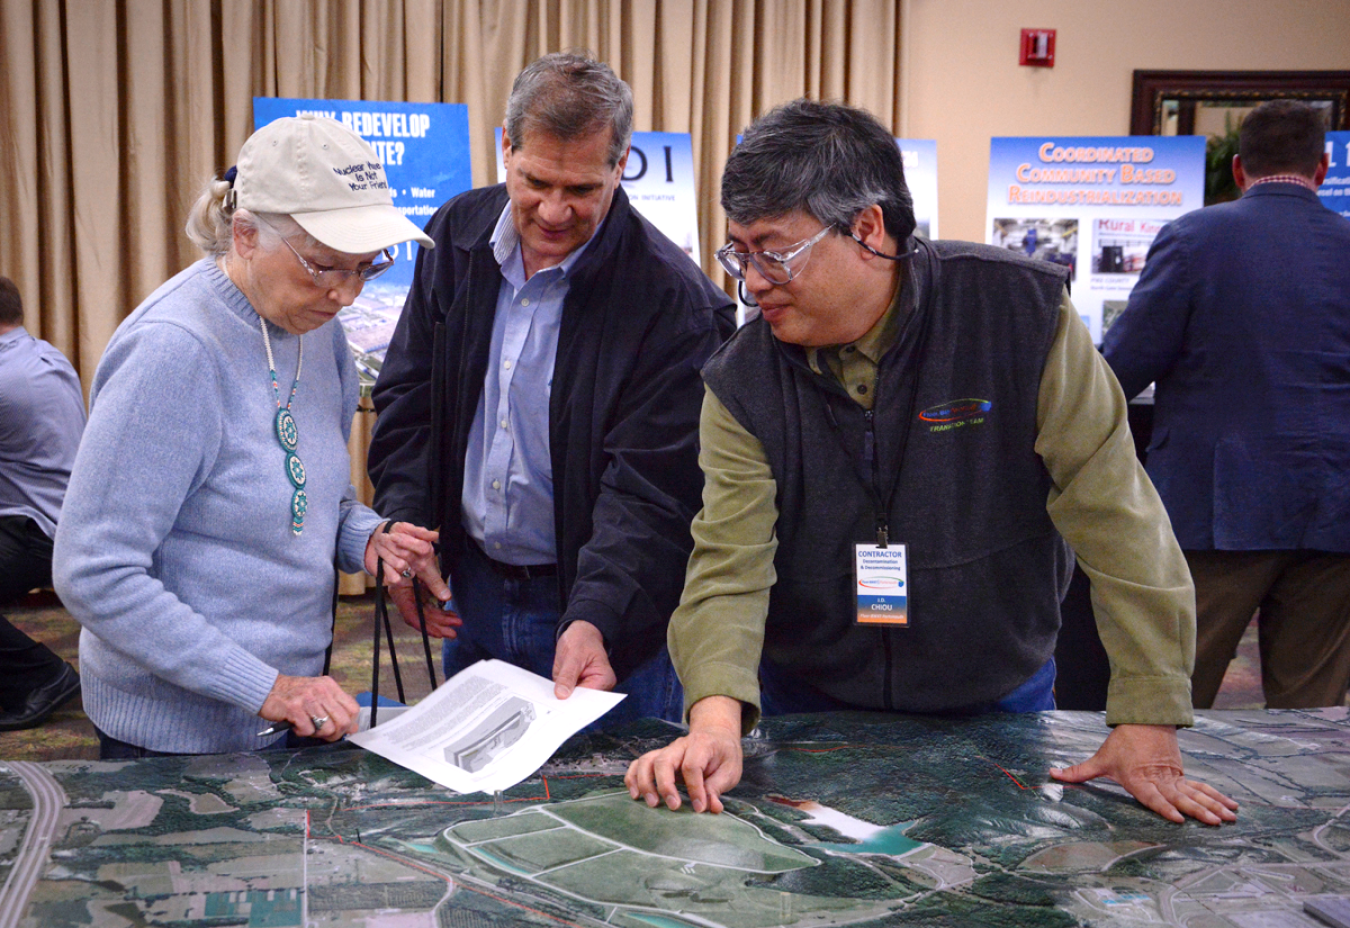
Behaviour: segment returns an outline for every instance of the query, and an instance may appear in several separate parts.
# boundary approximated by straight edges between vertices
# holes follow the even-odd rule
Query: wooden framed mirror
[[[1325,111],[1328,130],[1350,130],[1350,71],[1189,71],[1134,70],[1130,134],[1134,135],[1202,135],[1207,136],[1206,205],[1236,198],[1238,192],[1231,173],[1232,156],[1237,150],[1237,131],[1243,117],[1260,103],[1274,99],[1299,99]]]

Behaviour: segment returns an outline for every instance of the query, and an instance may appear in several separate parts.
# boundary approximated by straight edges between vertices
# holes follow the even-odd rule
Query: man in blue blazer
[[[1192,684],[1194,705],[1210,708],[1243,632],[1258,608],[1263,686],[1269,708],[1342,705],[1350,682],[1350,222],[1323,206],[1315,192],[1328,171],[1323,120],[1318,110],[1294,101],[1271,101],[1254,110],[1242,124],[1233,170],[1243,197],[1180,217],[1159,233],[1126,309],[1104,338],[1103,353],[1130,398],[1156,381],[1154,427],[1146,468],[1162,497],[1194,578],[1197,600],[1197,655]]]

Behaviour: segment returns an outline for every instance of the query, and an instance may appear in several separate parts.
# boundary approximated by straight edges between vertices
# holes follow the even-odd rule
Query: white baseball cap
[[[429,249],[435,242],[394,206],[382,164],[370,145],[349,129],[333,119],[309,114],[280,118],[257,130],[240,149],[230,205],[256,212],[288,214],[316,240],[340,253],[355,254],[380,251],[413,239]]]

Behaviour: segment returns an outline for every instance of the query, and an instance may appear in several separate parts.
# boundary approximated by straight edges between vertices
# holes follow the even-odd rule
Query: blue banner
[[[1169,221],[1204,204],[1205,140],[1202,136],[1144,137],[1027,137],[991,139],[987,242],[1064,266],[1070,271],[1073,301],[1096,343],[1125,305],[1155,235]]]
[[[1329,158],[1329,167],[1325,180],[1317,193],[1325,205],[1345,218],[1350,218],[1350,131],[1327,132],[1326,139],[1326,148]]]
[[[936,144],[935,140],[908,139],[896,138],[902,155],[906,183],[913,199],[917,233],[927,238],[936,240],[939,236],[938,215],[938,194]]]
[[[684,251],[696,263],[701,264],[691,137],[689,133],[632,132],[630,152],[621,183],[632,205],[649,221]],[[495,168],[498,183],[505,180],[502,157],[502,127],[495,128],[496,153]]]
[[[331,118],[346,125],[372,145],[383,164],[396,207],[422,228],[443,203],[472,186],[467,105],[462,104],[418,103],[254,97],[254,130],[282,117],[310,113]],[[412,282],[418,245],[410,241],[399,248],[395,268],[365,286],[354,304],[339,314],[367,385],[377,373]]]

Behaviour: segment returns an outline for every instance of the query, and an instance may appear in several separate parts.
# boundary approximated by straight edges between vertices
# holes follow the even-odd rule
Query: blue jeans
[[[856,710],[860,708],[843,702],[798,681],[764,661],[760,668],[762,716],[820,712]],[[976,715],[994,712],[1024,712],[1047,711],[1055,709],[1053,689],[1056,675],[1056,666],[1053,657],[1024,683],[999,700],[973,705],[941,714],[946,715]]]
[[[557,576],[510,580],[497,574],[476,544],[469,540],[466,551],[451,576],[455,606],[464,622],[455,639],[447,639],[443,645],[444,672],[447,678],[483,659],[497,658],[551,679],[556,647],[556,631],[560,616]],[[606,729],[643,718],[658,718],[676,722],[682,719],[683,691],[664,645],[661,650],[616,686],[615,691],[627,694],[627,698],[586,730]]]

